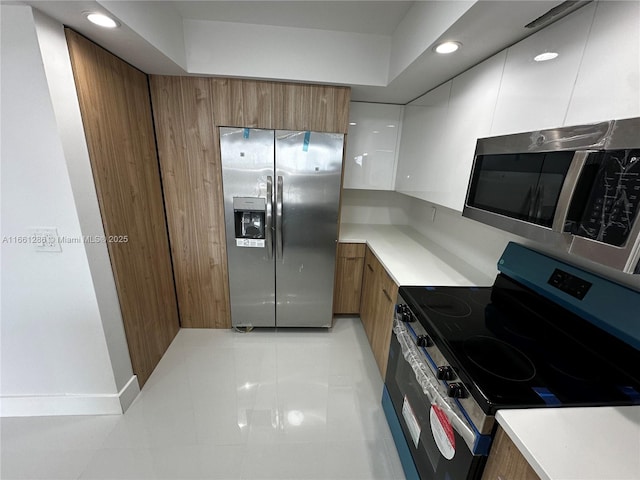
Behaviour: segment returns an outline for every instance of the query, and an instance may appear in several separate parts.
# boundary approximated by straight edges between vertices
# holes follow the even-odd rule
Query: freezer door
[[[275,327],[275,287],[271,215],[273,199],[269,192],[274,176],[274,130],[267,130],[221,127],[220,132],[221,161],[222,165],[227,253],[232,326],[237,327]]]
[[[343,150],[343,135],[300,131],[276,131],[276,221],[275,228],[276,272],[276,309],[277,327],[329,327],[332,323],[332,305]]]

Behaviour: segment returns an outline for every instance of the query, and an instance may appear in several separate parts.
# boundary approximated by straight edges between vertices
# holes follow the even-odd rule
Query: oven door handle
[[[477,432],[467,419],[454,411],[455,407],[452,400],[442,395],[438,390],[439,380],[435,377],[426,363],[423,355],[420,353],[411,336],[402,322],[395,319],[393,331],[401,347],[404,358],[411,367],[414,373],[416,379],[426,397],[432,405],[437,405],[446,415],[454,429],[458,432],[472,452],[474,452],[477,436]]]
[[[587,150],[576,152],[571,162],[564,181],[557,201],[556,212],[553,219],[552,230],[560,234],[564,234],[564,230],[567,219],[572,198],[581,175],[589,155],[595,151],[592,150]]]

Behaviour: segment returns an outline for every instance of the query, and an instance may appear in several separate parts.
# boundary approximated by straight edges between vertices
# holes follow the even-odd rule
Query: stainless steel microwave
[[[640,274],[640,131],[640,118],[633,118],[479,139],[476,146],[475,157],[463,212],[463,216],[524,237],[560,247],[571,253],[628,273]]]

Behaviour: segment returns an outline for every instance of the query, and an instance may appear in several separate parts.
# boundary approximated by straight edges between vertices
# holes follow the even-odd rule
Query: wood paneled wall
[[[350,88],[218,78],[150,76],[150,81],[159,155],[161,167],[181,322],[183,327],[214,328],[227,328],[231,326],[229,300],[221,166],[218,127],[223,126],[300,130],[346,133],[348,126]]]
[[[147,76],[85,38],[70,30],[66,31],[76,86],[105,233],[119,241],[107,242],[133,367],[141,387],[145,383],[178,331],[179,323],[155,141]]]

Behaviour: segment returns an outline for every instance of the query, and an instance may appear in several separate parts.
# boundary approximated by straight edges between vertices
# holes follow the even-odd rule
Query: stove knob
[[[427,347],[432,345],[433,343],[428,335],[418,335],[416,339],[416,345],[420,347]]]
[[[446,366],[439,366],[437,370],[437,378],[440,380],[444,380],[449,381],[454,379],[455,378],[455,374],[453,369],[449,366],[445,365]]]
[[[447,393],[449,397],[456,398],[465,398],[466,396],[466,391],[462,383],[451,383],[448,385],[448,389]]]
[[[413,320],[410,310],[408,306],[404,304],[399,304],[397,305],[396,306],[396,311],[397,317],[400,321],[407,322],[412,322]]]

